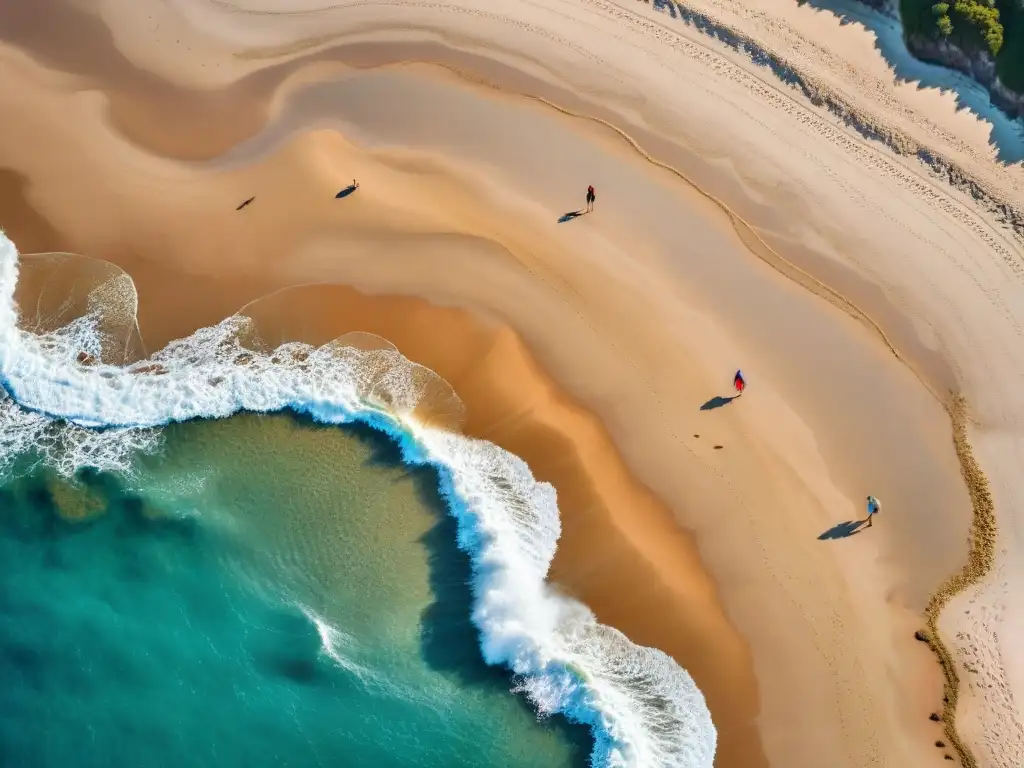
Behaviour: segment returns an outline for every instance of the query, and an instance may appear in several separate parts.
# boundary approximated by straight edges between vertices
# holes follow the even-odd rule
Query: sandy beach
[[[897,81],[866,27],[786,0],[697,0],[684,6],[623,0],[410,3],[241,0],[106,0],[89,12],[69,0],[47,0],[46,22],[3,4],[0,14],[0,225],[22,252],[66,251],[110,261],[135,280],[140,330],[149,352],[242,309],[257,321],[265,340],[324,343],[352,330],[378,334],[449,382],[467,407],[464,431],[514,452],[558,492],[563,529],[550,580],[634,642],[664,650],[695,678],[718,730],[717,766],[1019,766],[1024,759],[1024,668],[1015,654],[1023,633],[1020,457],[1024,456],[1024,300],[1024,169],[999,159],[1021,152],[1003,119],[958,109],[956,95]],[[987,481],[998,534],[969,558],[969,535],[983,517]],[[871,529],[857,529],[867,493],[882,499],[884,511]],[[950,602],[931,605],[939,657],[914,632],[930,632],[926,609],[937,594]],[[950,409],[963,396],[968,418],[957,449]],[[588,183],[598,191],[594,213],[566,217],[583,206]],[[731,400],[735,369],[746,374],[749,391]],[[970,577],[944,588],[967,565]],[[358,191],[335,198],[355,178]]]

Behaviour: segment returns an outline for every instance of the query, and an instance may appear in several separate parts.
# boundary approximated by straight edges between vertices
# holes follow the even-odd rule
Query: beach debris
[[[928,642],[928,637],[925,631],[921,630],[917,630],[914,635],[915,639],[921,642]]]
[[[721,445],[715,445],[714,448],[715,450],[719,450],[723,448],[723,446]]]
[[[941,720],[941,716],[937,713],[934,712],[929,715],[929,720],[930,720],[934,722],[940,722]]]
[[[694,434],[693,436],[694,438],[698,438],[701,436],[698,434]]]
[[[944,748],[945,744],[942,740],[938,740],[935,742],[935,746],[940,748]]]
[[[246,200],[236,207],[236,211],[242,210],[255,200],[255,195]]]
[[[955,759],[947,753],[947,754],[944,755],[944,759],[947,760],[951,761]]]

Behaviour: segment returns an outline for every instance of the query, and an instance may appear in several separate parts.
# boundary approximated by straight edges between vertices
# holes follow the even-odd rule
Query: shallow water
[[[0,722],[2,763],[21,766],[80,765],[185,766],[189,765],[558,766],[585,765],[593,743],[586,730],[557,716],[540,721],[522,697],[510,694],[511,675],[481,660],[478,634],[470,622],[469,559],[456,548],[456,525],[439,499],[434,471],[404,467],[392,442],[363,427],[324,427],[292,415],[241,415],[219,421],[195,421],[167,427],[161,451],[137,458],[133,475],[82,474],[74,485],[40,468],[0,488]]]

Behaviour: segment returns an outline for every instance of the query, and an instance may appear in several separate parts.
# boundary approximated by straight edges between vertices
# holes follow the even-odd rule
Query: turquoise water
[[[160,453],[140,457],[132,475],[82,474],[73,485],[40,468],[0,487],[0,753],[3,765],[260,766],[584,766],[593,744],[586,730],[556,717],[539,722],[505,671],[483,665],[476,630],[470,623],[469,562],[456,547],[455,524],[438,497],[434,472],[402,466],[392,442],[365,428],[325,427],[283,413],[168,426]]]

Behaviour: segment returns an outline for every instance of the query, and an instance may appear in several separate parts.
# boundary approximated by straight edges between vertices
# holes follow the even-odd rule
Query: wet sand
[[[926,646],[912,639],[930,595],[965,562],[971,512],[944,407],[947,389],[978,386],[946,320],[980,321],[978,302],[941,313],[954,278],[933,271],[913,294],[914,256],[930,249],[938,229],[952,269],[977,267],[990,239],[1012,254],[1015,240],[930,181],[905,185],[906,162],[855,140],[834,142],[797,106],[775,113],[769,98],[743,137],[723,135],[720,121],[763,97],[719,72],[718,93],[687,91],[688,105],[636,95],[636,82],[666,88],[665,72],[645,59],[633,71],[543,67],[506,51],[519,33],[485,17],[478,32],[506,42],[487,53],[464,46],[458,21],[443,44],[427,32],[419,42],[384,32],[391,11],[382,5],[336,23],[338,34],[307,70],[303,46],[280,41],[299,20],[251,19],[240,27],[259,57],[217,52],[213,25],[204,30],[202,63],[222,59],[236,77],[261,78],[270,85],[240,87],[246,107],[201,116],[216,95],[191,100],[197,66],[182,66],[174,96],[129,89],[123,62],[97,64],[87,88],[7,47],[0,51],[0,112],[10,127],[0,139],[0,223],[23,250],[65,249],[110,260],[130,272],[139,289],[139,325],[150,350],[281,288],[299,285],[249,308],[284,338],[324,341],[352,330],[376,332],[451,382],[469,409],[466,430],[517,453],[558,490],[564,530],[552,578],[633,640],[666,650],[696,677],[719,729],[720,766],[947,764],[933,743],[942,731],[927,715],[942,708],[942,675]],[[103,13],[140,69],[160,62],[143,60],[144,35],[130,23],[119,32],[113,3]],[[872,530],[837,538],[860,515],[866,492],[882,498],[886,514]],[[626,132],[644,152],[607,125],[565,114],[521,94],[532,92],[571,111],[587,111]],[[599,188],[595,214],[557,221],[578,207],[587,182]],[[740,400],[717,404],[742,366],[752,387]],[[196,105],[172,130],[162,118],[169,104]],[[582,12],[596,37],[612,29],[589,4]],[[674,74],[699,81],[709,60],[699,58]],[[817,131],[810,160],[792,148],[808,139],[800,125]],[[383,66],[413,53],[437,65]],[[883,242],[904,261],[871,260]],[[355,176],[362,186],[345,200],[333,196]],[[553,15],[550,23],[564,36],[581,35]],[[438,22],[422,7],[415,22],[427,29]],[[469,68],[500,90],[461,78]],[[992,187],[1016,183],[993,171]],[[536,34],[529,44],[554,56]]]

